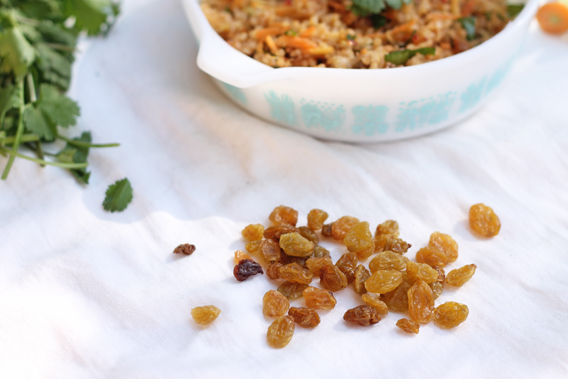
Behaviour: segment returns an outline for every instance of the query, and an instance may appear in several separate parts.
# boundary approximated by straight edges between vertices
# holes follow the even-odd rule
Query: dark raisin
[[[330,224],[325,224],[323,225],[321,230],[321,234],[326,237],[331,237],[332,235],[332,229],[333,223],[328,223]]]
[[[261,266],[256,262],[252,260],[248,259],[244,259],[237,264],[234,269],[234,274],[235,278],[239,281],[243,281],[254,275],[259,274],[263,274],[263,270]]]
[[[175,254],[191,255],[196,249],[195,245],[191,244],[182,244],[175,248],[173,252]]]
[[[381,319],[381,317],[375,308],[368,305],[361,305],[347,311],[344,315],[344,320],[348,322],[363,326],[367,326],[378,323]]]

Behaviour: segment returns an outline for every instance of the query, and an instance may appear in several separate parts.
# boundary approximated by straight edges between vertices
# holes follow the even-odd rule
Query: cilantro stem
[[[76,48],[74,47],[61,44],[53,43],[44,43],[44,45],[52,48],[52,49],[70,52],[75,52],[76,50]]]
[[[13,149],[9,158],[8,157],[8,162],[5,168],[1,178],[2,180],[6,180],[10,171],[16,156],[18,156],[17,150],[18,150],[20,143],[20,139],[24,131],[23,115],[24,109],[24,89],[22,83],[20,83],[19,88],[20,92],[19,96],[20,98],[20,102],[18,114],[18,123],[17,130],[14,141],[13,145]],[[8,149],[2,149],[9,152],[11,151]]]
[[[72,145],[76,146],[77,147],[96,148],[117,147],[121,145],[119,143],[99,144],[92,144],[87,142],[79,141],[71,139],[68,138],[58,134],[57,138],[61,139]]]
[[[35,89],[35,87],[31,73],[28,73],[26,77],[28,88],[30,96],[30,101],[33,102],[37,101],[37,97]]]
[[[74,169],[84,168],[88,166],[88,163],[73,163],[51,162],[47,161],[30,157],[16,152],[10,149],[0,147],[0,152],[5,152],[18,157],[35,162],[41,165],[48,165],[55,166],[63,168]]]
[[[39,141],[39,136],[38,136],[34,134],[23,134],[20,139],[20,143],[32,142]],[[10,145],[15,143],[15,137],[5,137],[4,139],[0,139],[0,142],[2,142],[6,145]]]

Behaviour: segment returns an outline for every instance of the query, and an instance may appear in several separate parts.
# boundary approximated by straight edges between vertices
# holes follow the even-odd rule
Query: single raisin
[[[291,307],[288,313],[295,321],[298,325],[304,328],[313,328],[320,324],[320,318],[317,312],[312,309],[304,307]]]
[[[445,282],[452,286],[460,287],[468,281],[474,274],[477,266],[474,264],[470,264],[457,269],[452,270],[447,274]]]
[[[364,266],[360,264],[356,268],[354,276],[355,276],[354,283],[354,289],[357,294],[362,295],[366,293],[367,291],[364,284],[367,279],[371,276],[371,274]]]
[[[363,326],[367,326],[378,323],[381,319],[381,317],[378,313],[376,309],[370,306],[366,305],[361,305],[347,311],[344,315],[344,320],[351,323]]]
[[[279,244],[275,241],[271,239],[262,240],[260,247],[260,251],[263,258],[268,262],[274,262],[279,260],[280,256],[280,248]]]
[[[388,314],[389,310],[389,309],[386,303],[382,301],[379,294],[371,293],[367,293],[362,295],[362,300],[368,305],[376,309],[380,316],[384,317]]]
[[[445,270],[441,267],[435,267],[435,268],[438,273],[437,283],[438,282],[439,282],[443,284],[445,281]]]
[[[330,252],[326,249],[321,246],[316,244],[315,246],[314,244],[313,257],[319,258],[322,257],[330,257]]]
[[[289,259],[290,263],[296,263],[302,267],[303,268],[308,269],[307,264],[307,259],[308,261],[309,257],[298,257],[290,256]]]
[[[292,208],[281,205],[275,208],[270,215],[269,220],[273,222],[275,225],[279,225],[286,224],[294,226],[297,224],[298,216],[298,212]]]
[[[279,273],[279,278],[287,281],[306,284],[310,284],[314,275],[308,270],[296,263],[290,263],[280,268]]]
[[[443,285],[441,282],[437,282],[431,283],[429,285],[432,290],[434,299],[435,300],[440,296],[443,291]]]
[[[398,320],[396,324],[399,328],[408,333],[413,333],[418,334],[420,325],[416,322],[415,321],[404,318],[399,320]]]
[[[269,290],[263,297],[263,314],[268,317],[279,317],[285,315],[288,310],[290,306],[288,299],[281,293],[277,291],[273,290]]]
[[[311,286],[304,289],[303,294],[306,304],[309,308],[316,309],[320,309],[329,310],[334,308],[337,302],[332,292],[314,287]]]
[[[426,247],[422,248],[416,253],[416,261],[419,263],[425,263],[432,267],[444,267],[448,264],[448,259],[446,255],[441,251],[431,246]]]
[[[378,253],[385,251],[385,247],[387,243],[390,239],[397,238],[392,235],[388,234],[383,234],[376,236],[374,241],[375,245],[375,252],[380,252]]]
[[[329,264],[333,264],[331,258],[327,257],[323,257],[319,258],[311,257],[306,262],[308,269],[312,272],[314,276],[319,277],[321,268],[326,265]]]
[[[277,288],[277,291],[281,293],[289,299],[287,300],[293,300],[303,296],[303,291],[309,286],[306,284],[290,282],[286,281]]]
[[[391,251],[385,251],[376,255],[369,263],[369,268],[372,274],[373,273],[379,270],[392,270],[401,271],[405,270],[408,262],[409,262],[408,258],[407,258],[400,254],[395,253]]]
[[[411,284],[419,280],[422,280],[429,284],[438,281],[439,272],[427,264],[421,263],[408,262],[406,269],[408,279]]]
[[[487,237],[491,237],[495,236],[499,233],[501,225],[499,218],[494,212],[492,208],[481,203],[471,206],[469,213],[469,223],[472,230],[478,233],[483,236]]]
[[[183,244],[176,247],[173,252],[174,254],[191,255],[196,249],[195,245],[191,244]]]
[[[284,266],[279,262],[272,262],[267,268],[266,272],[267,276],[271,279],[278,279],[280,278],[279,273],[280,268]]]
[[[242,259],[234,268],[234,274],[235,278],[239,281],[243,281],[254,275],[259,274],[263,274],[263,270],[261,266],[256,262],[250,259]]]
[[[254,241],[261,240],[263,237],[264,229],[265,229],[263,225],[259,224],[250,224],[244,228],[242,232],[242,236],[247,240],[250,241]]]
[[[357,266],[358,260],[357,262],[357,257],[355,253],[344,253],[338,260],[335,265],[342,272],[343,272],[347,280],[348,284],[352,283],[355,279],[355,270]]]
[[[290,233],[284,234],[280,237],[280,247],[284,250],[287,255],[291,256],[302,257],[306,257],[312,255],[314,247],[314,243],[301,236],[299,233]]]
[[[466,305],[455,302],[447,302],[440,305],[434,310],[434,320],[437,325],[443,328],[452,328],[457,326],[463,322],[467,319],[469,313],[469,309]]]
[[[286,346],[292,339],[295,328],[295,322],[293,317],[287,315],[281,317],[277,319],[269,326],[267,334],[267,341],[270,346],[274,348],[282,348]]]
[[[314,243],[314,244],[318,244],[319,242],[319,236],[313,231],[309,228],[305,226],[303,226],[298,228],[300,235],[306,239]]]
[[[413,284],[411,288],[408,291],[408,309],[411,319],[422,324],[426,324],[433,318],[434,304],[434,299],[432,289],[423,281],[419,280]]]
[[[357,218],[349,216],[344,216],[333,222],[331,232],[333,239],[341,241],[345,238],[345,236],[350,229],[360,222]]]
[[[221,313],[220,309],[213,305],[204,306],[196,307],[191,310],[191,315],[195,322],[200,325],[207,325],[213,322]]]
[[[388,220],[378,225],[376,229],[375,236],[376,237],[383,235],[389,235],[395,238],[399,237],[399,226],[397,222],[397,221],[392,220]]]
[[[258,240],[256,241],[252,241],[245,244],[245,248],[247,251],[248,252],[252,254],[256,254],[260,253],[260,249],[262,242],[262,240]]]
[[[346,288],[348,284],[347,279],[345,275],[339,268],[334,265],[326,265],[320,269],[320,283],[324,288],[334,292]]]
[[[291,225],[285,224],[283,225],[279,225],[268,227],[264,232],[264,238],[268,239],[272,239],[276,241],[280,240],[281,235],[295,232],[299,232],[299,230],[295,227]]]
[[[398,271],[392,270],[379,270],[374,273],[367,280],[365,283],[365,286],[368,292],[384,294],[393,290],[397,288],[403,281],[402,273]]]
[[[448,263],[451,263],[456,261],[458,257],[458,245],[456,241],[449,235],[438,232],[433,232],[430,237],[428,246],[433,247],[444,253],[447,257]]]
[[[408,250],[412,245],[403,240],[399,238],[389,238],[386,242],[384,249],[385,250],[393,251],[393,252],[401,254],[406,253]]]
[[[412,285],[407,281],[403,281],[396,289],[380,296],[381,300],[385,302],[388,306],[389,310],[397,312],[403,312],[408,310],[408,291]]]
[[[234,259],[235,263],[235,265],[239,263],[241,260],[246,259],[252,259],[251,257],[242,251],[241,250],[237,250],[234,255],[235,255]]]
[[[343,242],[349,251],[356,254],[359,260],[364,260],[370,257],[373,253],[375,249],[374,239],[370,231],[368,222],[364,221],[357,224],[350,229],[345,235]]]
[[[328,213],[322,210],[318,209],[312,209],[308,214],[307,219],[308,227],[312,230],[314,231],[321,230],[324,224],[328,217]]]
[[[322,226],[321,233],[324,237],[332,237],[332,233],[333,223],[328,223],[330,224],[325,224]]]

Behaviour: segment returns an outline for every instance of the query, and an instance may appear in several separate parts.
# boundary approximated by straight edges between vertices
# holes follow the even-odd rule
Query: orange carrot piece
[[[300,34],[300,37],[309,37],[316,31],[316,27],[315,26],[311,26],[308,28]]]
[[[471,15],[474,9],[476,4],[477,4],[477,0],[467,0],[464,5],[462,9],[461,15],[464,17],[467,17]]]
[[[537,19],[542,30],[551,34],[562,34],[568,31],[568,7],[563,4],[556,2],[548,3],[539,8],[537,15]]]
[[[274,27],[270,27],[262,29],[256,31],[255,34],[256,39],[261,40],[261,41],[265,40],[267,36],[273,36],[284,33],[284,32],[288,29],[282,26],[272,26]]]
[[[277,38],[277,45],[285,47],[290,47],[297,48],[303,51],[307,51],[310,49],[317,47],[317,45],[309,39],[295,36],[289,36],[283,35]]]

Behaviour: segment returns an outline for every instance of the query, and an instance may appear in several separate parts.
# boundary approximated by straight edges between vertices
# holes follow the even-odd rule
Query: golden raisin
[[[196,249],[195,245],[191,244],[183,244],[176,247],[173,252],[174,254],[191,255]]]
[[[313,328],[320,324],[320,318],[317,312],[312,309],[304,307],[291,307],[288,313],[295,321],[298,325],[304,328]]]
[[[466,305],[455,302],[447,302],[440,305],[434,310],[434,320],[437,325],[443,328],[452,328],[457,326],[463,322],[467,319],[469,313],[469,309]]]
[[[279,262],[273,262],[267,267],[266,272],[267,276],[271,279],[279,279],[279,271],[282,266],[283,268],[283,265]]]
[[[368,305],[376,309],[380,316],[384,317],[388,314],[389,310],[389,309],[386,303],[382,301],[379,294],[371,293],[367,293],[362,295],[362,300]]]
[[[368,292],[384,294],[393,290],[397,288],[403,281],[402,273],[398,271],[392,270],[379,270],[374,273],[371,276],[365,283],[365,287]]]
[[[360,222],[357,218],[349,216],[344,216],[336,220],[332,225],[331,232],[333,239],[337,240],[342,241],[349,230]]]
[[[428,246],[433,247],[444,253],[447,257],[448,263],[455,262],[458,257],[458,245],[456,241],[449,235],[438,232],[433,232],[430,237]]]
[[[220,309],[213,305],[204,306],[196,307],[191,310],[191,315],[195,322],[201,325],[207,325],[211,323],[218,317],[221,312]]]
[[[375,236],[376,237],[383,235],[389,235],[395,238],[399,237],[399,226],[397,222],[397,221],[392,220],[388,220],[378,225],[376,229]]]
[[[494,212],[492,208],[480,203],[472,206],[469,211],[469,222],[471,229],[485,237],[491,237],[495,236],[499,233],[501,225],[499,218]]]
[[[422,248],[416,253],[416,261],[420,263],[425,263],[432,267],[445,267],[448,262],[448,257],[441,251],[431,246],[426,247]]]
[[[328,217],[328,213],[322,210],[318,209],[313,209],[308,213],[307,220],[308,226],[311,230],[316,231],[322,229],[323,226]]]
[[[333,264],[333,263],[330,257],[323,257],[319,258],[311,257],[306,262],[306,264],[308,268],[313,274],[315,276],[319,277],[321,268],[326,265],[329,264]]]
[[[477,266],[474,264],[470,264],[457,269],[452,270],[447,274],[445,282],[450,285],[460,287],[468,281],[474,274]]]
[[[411,285],[413,286],[408,291],[408,311],[412,320],[422,324],[427,324],[433,318],[434,304],[434,299],[432,289],[424,281],[420,280]]]
[[[309,256],[312,254],[314,247],[314,243],[301,236],[299,233],[289,233],[287,234],[283,234],[280,238],[280,246],[285,252],[288,256],[305,257]]]
[[[375,252],[381,252],[385,251],[385,247],[387,243],[390,239],[395,238],[394,236],[387,234],[383,234],[375,237],[375,242],[374,240],[375,246]]]
[[[326,237],[331,237],[332,235],[332,231],[333,223],[329,223],[331,224],[325,224],[323,225],[321,230],[321,234]]]
[[[378,323],[381,319],[381,317],[378,313],[377,310],[370,306],[366,305],[361,305],[347,311],[344,315],[344,320],[351,323],[363,326],[367,326]]]
[[[324,288],[334,292],[346,288],[348,284],[347,279],[345,275],[339,268],[334,265],[326,265],[320,269],[320,283]]]
[[[298,216],[298,212],[292,208],[281,205],[273,210],[268,219],[276,225],[288,224],[294,226],[297,224]]]
[[[296,263],[302,267],[303,268],[308,269],[307,264],[307,259],[310,259],[307,257],[299,257],[289,256],[289,262],[292,263]]]
[[[399,312],[403,312],[408,310],[408,291],[412,285],[406,280],[405,280],[394,290],[382,295],[380,297],[383,302],[388,306],[389,310]]]
[[[274,262],[280,259],[280,248],[279,244],[275,241],[271,239],[266,239],[262,241],[260,247],[260,251],[263,258],[268,262]]]
[[[364,295],[367,291],[364,284],[367,279],[371,276],[371,273],[362,265],[358,265],[355,271],[354,288],[355,292],[360,295]]]
[[[334,308],[337,302],[332,292],[314,287],[311,286],[304,289],[303,294],[306,304],[309,308],[316,309],[320,309],[329,310]]]
[[[293,336],[295,328],[295,322],[293,317],[287,315],[281,317],[277,319],[269,326],[267,334],[267,341],[270,346],[274,348],[282,348],[286,346],[291,340]]]
[[[279,278],[287,281],[306,284],[310,284],[314,275],[309,270],[304,268],[297,263],[290,263],[280,268],[279,273]]]
[[[395,253],[391,251],[385,251],[378,254],[369,262],[369,268],[372,274],[373,273],[379,270],[392,270],[401,271],[406,269],[407,264],[409,259],[400,254]]]
[[[398,320],[396,324],[399,328],[408,333],[413,333],[418,334],[419,332],[419,327],[420,325],[416,322],[415,321],[404,318],[399,320]]]
[[[357,262],[357,257],[355,253],[345,253],[340,257],[336,263],[336,267],[342,272],[343,272],[347,280],[348,284],[352,283],[355,278],[355,270],[357,266],[358,260]]]
[[[281,293],[277,291],[273,290],[269,290],[263,297],[263,314],[268,317],[279,317],[285,315],[288,310],[290,306],[288,299]]]
[[[408,280],[411,284],[419,280],[422,280],[429,284],[434,282],[438,280],[439,272],[427,264],[421,263],[408,262],[406,269]]]
[[[252,241],[245,244],[245,249],[246,247],[247,252],[254,254],[259,253],[262,242],[261,240],[256,240],[258,241]]]
[[[399,238],[389,238],[384,246],[384,250],[387,250],[392,251],[396,253],[402,254],[407,252],[408,250],[412,245],[403,240]]]
[[[314,245],[313,256],[314,257],[318,258],[321,257],[330,257],[330,252],[326,249],[319,245]]]
[[[308,286],[307,284],[290,282],[286,281],[277,288],[277,291],[281,293],[289,300],[293,300],[303,296],[303,292]]]
[[[374,240],[369,228],[369,223],[365,221],[357,224],[350,229],[346,234],[343,241],[349,251],[356,254],[358,259],[363,260],[369,258],[375,250]]]
[[[244,228],[242,232],[242,236],[247,240],[250,241],[254,241],[261,240],[263,237],[264,229],[265,229],[263,225],[259,224],[250,224]]]
[[[429,284],[429,285],[432,290],[434,299],[435,300],[440,296],[443,291],[443,284],[440,282],[436,282],[438,281]]]
[[[319,242],[319,238],[317,234],[306,226],[303,226],[298,228],[300,235],[306,239],[314,243],[314,244],[318,244]]]
[[[279,225],[268,227],[264,232],[264,238],[269,239],[274,239],[275,241],[279,241],[281,235],[295,232],[297,233],[300,231],[295,227],[291,225],[285,224],[283,225]]]
[[[235,259],[234,257],[235,264],[238,264],[241,260],[246,259],[253,259],[248,255],[243,252],[244,251],[238,250],[236,251],[235,252]]]

